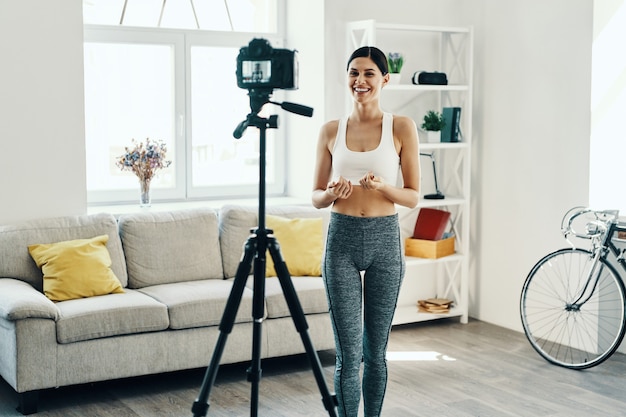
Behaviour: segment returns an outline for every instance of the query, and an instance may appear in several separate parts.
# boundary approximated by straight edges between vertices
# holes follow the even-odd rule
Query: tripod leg
[[[209,366],[204,377],[200,392],[192,407],[193,417],[202,417],[206,416],[209,406],[208,400],[211,388],[214,383],[228,335],[231,333],[247,280],[254,256],[256,247],[256,236],[251,236],[247,241],[244,247],[244,254],[238,267],[232,288],[219,326],[220,334]]]
[[[328,412],[329,416],[336,417],[336,397],[329,392],[322,370],[321,363],[309,335],[307,322],[299,300],[291,279],[287,266],[282,257],[279,245],[275,237],[268,237],[268,248],[273,261],[280,284],[290,311],[291,316],[297,330],[300,334],[302,341],[310,361],[322,398],[323,403],[325,408]]]
[[[260,240],[257,249],[257,256],[254,260],[254,278],[252,315],[254,320],[253,325],[252,359],[250,368],[247,371],[247,378],[251,385],[251,417],[257,417],[258,413],[259,389],[259,385],[262,373],[261,366],[262,330],[262,326],[265,310],[265,272],[266,266],[265,249],[265,235],[259,235]]]

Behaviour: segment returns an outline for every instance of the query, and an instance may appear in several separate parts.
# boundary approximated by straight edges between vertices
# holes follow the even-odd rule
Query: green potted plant
[[[442,114],[433,110],[429,110],[425,115],[422,123],[420,127],[426,132],[427,136],[427,142],[440,142],[441,138],[441,131],[445,126],[445,120]]]
[[[390,52],[387,56],[388,65],[390,76],[390,83],[395,84],[399,83],[400,79],[400,74],[404,61],[403,54],[398,52]]]

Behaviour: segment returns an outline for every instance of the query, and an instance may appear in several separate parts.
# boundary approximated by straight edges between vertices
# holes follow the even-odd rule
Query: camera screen
[[[266,60],[262,61],[242,61],[242,83],[270,83],[271,77],[271,60]]]

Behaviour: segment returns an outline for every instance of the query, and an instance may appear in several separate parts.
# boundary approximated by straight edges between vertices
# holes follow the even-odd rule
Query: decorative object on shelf
[[[390,52],[387,57],[390,76],[389,84],[399,84],[401,76],[401,71],[404,61],[403,54],[398,52]]]
[[[444,199],[445,197],[440,190],[438,186],[437,176],[436,171],[436,166],[434,157],[433,153],[420,153],[420,156],[426,156],[430,158],[432,162],[433,170],[433,175],[435,186],[435,192],[434,194],[430,194],[424,195],[425,200],[426,199]]]
[[[445,125],[441,132],[441,142],[459,142],[460,135],[460,125],[461,107],[444,107],[442,113],[445,123]]]
[[[433,110],[429,110],[425,115],[423,119],[423,122],[420,127],[427,133],[427,142],[432,143],[441,142],[441,131],[445,126],[445,120],[442,114]]]
[[[153,178],[159,170],[169,167],[172,160],[166,160],[167,147],[163,141],[156,141],[146,138],[145,142],[138,142],[132,138],[133,148],[125,147],[125,153],[116,158],[116,165],[123,171],[130,171],[136,175],[140,183],[140,207],[149,207],[151,203],[150,185]]]
[[[412,78],[413,84],[432,85],[448,85],[447,74],[440,72],[430,72],[422,71],[420,72],[415,72]]]
[[[422,312],[433,313],[449,313],[451,306],[452,308],[453,301],[448,299],[432,298],[422,300],[418,300],[418,311]]]
[[[412,237],[416,239],[434,240],[435,241],[442,239],[448,226],[451,215],[449,211],[432,208],[424,207],[419,209],[419,211]]]
[[[410,237],[405,239],[405,255],[407,256],[431,259],[436,259],[450,255],[455,254],[455,236],[453,235],[444,234],[444,238],[439,240],[414,239]]]
[[[410,256],[434,259],[453,254],[455,250],[455,238],[453,232],[445,232],[450,224],[451,213],[447,211],[426,207],[420,208],[412,236],[405,240],[405,255]]]

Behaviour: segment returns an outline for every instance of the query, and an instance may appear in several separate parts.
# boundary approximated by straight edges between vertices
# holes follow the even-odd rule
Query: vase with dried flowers
[[[172,160],[166,160],[167,147],[163,141],[157,141],[146,138],[144,142],[139,142],[132,138],[133,147],[125,147],[125,153],[116,158],[116,165],[123,171],[130,171],[136,175],[140,184],[140,207],[149,207],[151,204],[150,185],[151,181],[158,171],[170,166]]]

